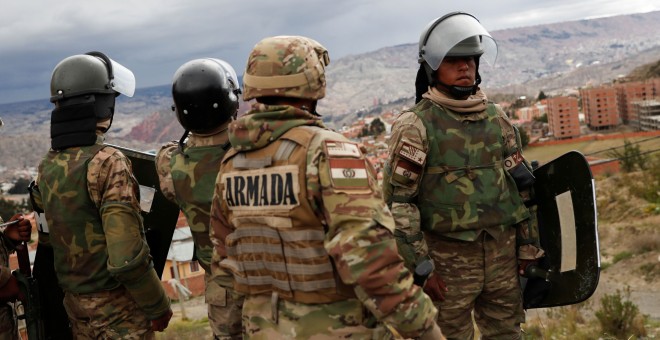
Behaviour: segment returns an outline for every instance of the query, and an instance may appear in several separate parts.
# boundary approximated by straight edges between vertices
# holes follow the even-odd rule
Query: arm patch
[[[348,142],[325,140],[324,146],[328,161],[332,186],[337,189],[346,189],[350,190],[361,189],[370,189],[369,184],[369,176],[366,162],[359,147],[356,143]]]
[[[425,162],[426,158],[426,153],[422,149],[415,146],[403,140],[401,144],[397,153],[400,156],[419,166],[423,166]]]

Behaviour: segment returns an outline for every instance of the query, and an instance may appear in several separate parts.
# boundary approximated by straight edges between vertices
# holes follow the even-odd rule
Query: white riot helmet
[[[437,81],[435,74],[443,59],[448,56],[459,57],[465,57],[474,56],[477,66],[476,81],[474,85],[469,87],[448,86],[454,95],[474,94],[481,80],[478,69],[480,59],[484,59],[489,65],[494,65],[497,57],[497,43],[475,17],[470,14],[462,12],[452,12],[430,22],[423,31],[420,37],[418,52],[418,61],[421,65],[418,79],[422,72],[425,76],[427,85],[435,85]],[[426,86],[422,91],[426,92]],[[417,88],[418,92],[422,89]]]

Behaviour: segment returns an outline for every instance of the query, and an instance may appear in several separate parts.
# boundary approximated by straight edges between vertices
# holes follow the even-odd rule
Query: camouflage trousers
[[[337,339],[392,339],[382,326],[365,326],[371,324],[368,315],[359,300],[352,299],[326,304],[307,304],[274,299],[270,296],[264,295],[246,297],[243,306],[243,339],[265,340],[296,339],[314,340]]]
[[[521,335],[520,326],[525,320],[522,304],[522,295],[517,270],[515,228],[509,228],[496,240],[484,231],[476,240],[471,242],[450,239],[427,234],[426,239],[436,266],[436,272],[445,282],[448,290],[445,294],[445,301],[435,303],[438,308],[438,323],[447,339],[474,339],[474,330],[472,315],[482,335],[482,339],[519,339]]]
[[[0,340],[15,340],[19,339],[17,325],[14,313],[13,308],[9,303],[0,303]]]
[[[213,280],[208,273],[205,276],[205,298],[208,305],[208,319],[215,339],[224,340],[242,339],[241,317],[243,297],[233,292],[233,289],[223,287]]]
[[[155,335],[151,328],[151,323],[124,287],[120,287],[112,290],[86,294],[77,294],[65,292],[64,305],[72,325],[72,331],[74,339],[155,339]]]

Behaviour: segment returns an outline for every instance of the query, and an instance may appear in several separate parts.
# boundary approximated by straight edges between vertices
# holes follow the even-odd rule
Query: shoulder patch
[[[326,140],[324,146],[326,150],[326,153],[329,158],[336,157],[347,157],[360,158],[362,154],[359,147],[356,143],[338,141]]]
[[[336,158],[329,158],[329,163],[331,179],[334,187],[340,189],[349,189],[368,188],[369,184],[366,166],[364,159]]]
[[[423,166],[425,162],[426,157],[426,153],[421,149],[403,140],[399,149],[398,155],[410,161],[419,166]]]

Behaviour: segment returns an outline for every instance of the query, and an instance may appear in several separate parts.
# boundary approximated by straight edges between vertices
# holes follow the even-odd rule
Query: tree
[[[370,127],[370,131],[371,135],[377,136],[385,132],[386,128],[384,123],[378,118],[376,118],[371,122]]]
[[[522,128],[518,128],[519,132],[522,146],[522,148],[524,148],[529,144],[530,138],[526,130]]]
[[[547,97],[543,91],[540,91],[538,95],[537,100],[540,101],[547,98]]]
[[[542,123],[547,123],[548,121],[547,113],[545,113],[539,117],[534,117],[533,120],[535,121],[544,122]]]
[[[634,144],[628,140],[624,140],[624,147],[622,152],[616,149],[612,150],[608,154],[610,157],[619,159],[622,168],[624,172],[631,172],[637,169],[645,170],[647,162],[647,157],[641,154],[641,151],[639,145]]]
[[[28,192],[28,187],[31,181],[30,179],[26,178],[19,178],[15,183],[13,187],[7,191],[10,194],[27,194]]]

